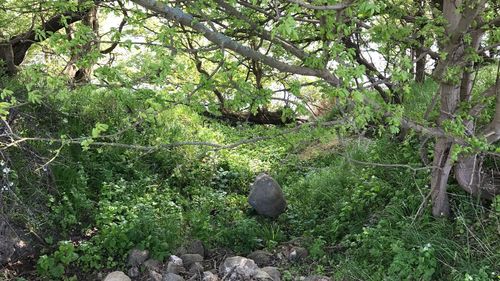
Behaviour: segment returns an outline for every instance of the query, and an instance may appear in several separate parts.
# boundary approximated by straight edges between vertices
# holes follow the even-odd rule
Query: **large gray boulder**
[[[258,176],[252,185],[250,193],[248,200],[249,204],[255,209],[258,214],[269,217],[273,218],[277,217],[285,211],[286,205],[286,201],[280,186],[272,177],[268,175],[263,173]]]

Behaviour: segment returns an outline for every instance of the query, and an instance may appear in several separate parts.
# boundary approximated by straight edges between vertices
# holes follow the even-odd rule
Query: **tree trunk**
[[[416,62],[415,71],[415,81],[419,83],[421,83],[425,81],[425,75],[426,57],[422,48],[416,48],[415,53],[415,58],[419,60]],[[423,45],[423,38],[419,38],[419,43]]]
[[[451,170],[453,167],[453,160],[451,159],[452,143],[445,138],[437,138],[434,150],[434,155],[432,176],[431,183],[432,213],[435,217],[445,217],[449,216],[450,211],[447,192],[447,184]],[[441,103],[440,106],[440,116],[438,120],[438,126],[441,127],[445,121],[452,121],[454,118],[454,114],[457,108],[460,96],[460,85],[449,84],[448,82],[442,82],[440,86]]]
[[[82,59],[86,55],[99,48],[98,40],[94,41],[89,41],[75,49],[66,68],[66,74],[71,78],[73,82],[80,83],[85,83],[89,81],[92,73],[92,63],[89,63],[88,65],[78,68],[76,64],[78,60]],[[90,8],[83,18],[82,21],[83,24],[91,28],[93,34],[91,37],[96,40],[99,36],[99,27],[97,15],[98,9],[96,5],[95,5]],[[72,33],[72,28],[67,29],[68,36],[71,41]],[[81,5],[84,2],[79,1]]]
[[[440,51],[448,53],[447,58],[439,63],[435,70],[438,72],[438,79],[440,79],[440,86],[439,90],[440,98],[440,115],[437,121],[437,126],[442,129],[445,122],[455,120],[455,113],[459,104],[461,84],[460,81],[451,81],[445,78],[448,70],[460,63],[463,59],[464,49],[457,31],[458,26],[462,17],[458,9],[462,0],[443,0],[441,5],[444,18],[448,21],[445,30],[448,37],[453,39],[448,40],[445,44],[440,44]],[[434,154],[431,184],[432,212],[433,216],[438,217],[445,217],[449,216],[450,212],[449,202],[447,192],[447,184],[452,167],[453,169],[452,150],[453,144],[445,138],[437,137],[434,149]],[[459,72],[460,79],[463,75]]]
[[[425,81],[425,74],[426,58],[425,51],[420,46],[424,46],[425,41],[423,36],[421,35],[416,38],[417,39],[419,46],[415,48],[415,59],[417,59],[417,61],[415,67],[415,81],[419,83],[421,83]],[[423,16],[424,12],[425,1],[421,0],[418,4],[419,4],[419,8],[417,13],[416,16],[419,17]],[[424,27],[421,23],[419,26],[418,24],[418,30],[420,30]]]
[[[434,148],[434,155],[431,185],[432,213],[434,217],[447,217],[450,213],[449,201],[447,191],[447,184],[450,173],[453,166],[451,158],[451,152],[452,144],[446,139],[438,139]]]
[[[17,68],[14,62],[14,55],[12,45],[11,43],[7,41],[8,42],[0,42],[0,76],[5,75],[13,76],[17,72]]]

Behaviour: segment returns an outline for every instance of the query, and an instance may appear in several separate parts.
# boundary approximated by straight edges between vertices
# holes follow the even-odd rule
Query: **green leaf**
[[[4,120],[5,120],[9,113],[9,111],[11,104],[7,102],[0,102],[0,118]]]
[[[42,99],[42,95],[40,91],[39,90],[36,90],[28,92],[28,100],[30,103],[39,104],[40,104]]]
[[[14,92],[13,91],[6,88],[4,89],[3,89],[1,94],[0,95],[2,99],[4,99],[13,95]]]
[[[92,130],[92,138],[96,138],[100,136],[101,133],[106,131],[108,129],[108,125],[106,124],[101,123],[97,123],[93,129]]]
[[[88,138],[90,139],[86,139],[81,142],[81,146],[84,151],[85,151],[89,150],[90,146],[94,141],[95,140]]]

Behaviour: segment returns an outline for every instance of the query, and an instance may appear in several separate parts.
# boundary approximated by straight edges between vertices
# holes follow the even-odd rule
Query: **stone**
[[[190,268],[192,264],[193,264],[196,262],[201,262],[205,259],[200,255],[198,254],[185,254],[181,256],[182,261],[185,268]]]
[[[202,281],[219,281],[219,277],[213,273],[209,271],[205,271],[203,274],[203,278]]]
[[[139,268],[134,266],[135,267],[131,267],[128,271],[128,276],[134,278],[139,276],[140,272],[139,273]]]
[[[1,239],[0,237],[0,265],[6,264],[7,263],[11,260],[11,256],[14,254],[15,250],[15,248],[11,241],[6,239]]]
[[[11,258],[15,251],[15,244],[13,238],[12,232],[6,220],[2,217],[0,217],[0,265],[2,265],[8,263],[11,259]]]
[[[273,281],[281,281],[281,274],[277,268],[275,267],[263,267],[262,270],[269,274]]]
[[[201,240],[194,240],[187,246],[186,251],[187,253],[192,254],[198,254],[203,257],[205,257],[206,253],[205,252],[205,248]]]
[[[172,255],[169,257],[169,261],[167,265],[166,272],[169,273],[179,274],[180,272],[184,272],[185,270],[184,266],[183,268],[183,263],[182,259],[174,255]]]
[[[187,250],[187,248],[183,246],[180,246],[180,247],[176,249],[175,254],[175,255],[180,256],[181,256],[188,253]]]
[[[131,279],[121,271],[115,271],[110,273],[105,277],[104,281],[131,281]]]
[[[188,272],[193,275],[196,274],[201,274],[204,270],[204,269],[203,265],[199,262],[196,262],[192,264]]]
[[[149,259],[145,261],[143,265],[148,271],[153,271],[160,272],[161,270],[162,265],[160,261],[153,259]],[[180,258],[179,259],[180,261]]]
[[[183,266],[179,266],[175,264],[172,262],[168,262],[166,271],[167,273],[171,273],[178,274],[184,271],[185,270]]]
[[[326,276],[312,275],[313,276],[309,276],[304,279],[304,281],[331,281],[331,279],[330,278]]]
[[[261,269],[257,269],[257,273],[253,277],[254,280],[259,281],[273,281],[272,277],[266,272]]]
[[[235,281],[244,280],[249,280],[255,276],[258,272],[258,267],[254,261],[245,257],[237,256],[232,257],[226,258],[222,265],[220,266],[219,273],[223,278],[225,280]]]
[[[128,259],[128,265],[131,266],[135,266],[137,267],[144,263],[149,257],[149,251],[145,250],[134,249],[130,251]]]
[[[247,257],[255,261],[256,264],[260,267],[265,266],[270,264],[271,260],[272,254],[266,251],[260,250],[256,250],[248,255]]]
[[[176,274],[172,273],[167,273],[167,274],[163,276],[162,281],[184,281],[184,278]]]
[[[177,256],[176,255],[172,255],[169,257],[169,261],[176,265],[181,266],[183,266],[183,260]]]
[[[253,207],[258,214],[272,218],[276,218],[285,211],[286,207],[286,201],[283,193],[279,184],[270,176],[266,174],[260,174],[256,179],[252,185],[250,193],[248,199],[249,204]]]
[[[162,275],[159,273],[155,271],[150,271],[149,273],[149,277],[148,281],[162,281]]]
[[[293,247],[290,252],[288,256],[288,259],[291,261],[299,261],[305,259],[308,255],[308,250],[302,247]]]

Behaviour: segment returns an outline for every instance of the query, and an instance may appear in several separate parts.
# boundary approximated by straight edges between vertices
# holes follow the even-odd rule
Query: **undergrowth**
[[[119,143],[132,143],[145,146],[192,140],[228,144],[260,136],[274,136],[270,139],[215,152],[211,147],[197,146],[170,147],[153,151],[75,144],[35,143],[36,150],[58,154],[54,161],[40,170],[22,151],[11,152],[12,181],[19,201],[32,208],[28,216],[17,215],[17,221],[29,222],[34,232],[44,239],[44,250],[38,260],[38,274],[43,280],[71,279],[75,271],[93,272],[104,269],[124,269],[128,251],[136,247],[150,250],[154,258],[163,260],[180,245],[190,239],[202,239],[210,248],[227,247],[242,255],[259,248],[274,250],[280,244],[300,238],[310,252],[311,265],[305,268],[295,264],[283,271],[285,280],[305,271],[329,275],[338,280],[492,280],[499,275],[500,247],[498,239],[500,203],[498,196],[493,203],[477,201],[452,185],[453,217],[449,220],[434,220],[425,201],[429,192],[429,170],[412,168],[420,166],[418,140],[409,134],[402,143],[388,137],[372,139],[341,137],[332,128],[305,128],[293,134],[280,135],[281,128],[245,125],[231,126],[205,119],[187,107],[170,108],[155,101],[154,93],[148,91],[136,96],[126,92],[95,92],[83,91],[70,103],[62,103],[58,113],[36,119],[36,126],[51,124],[58,135],[78,136],[92,134],[98,122],[106,123],[93,141],[104,139]],[[275,177],[282,186],[288,201],[287,211],[276,221],[260,218],[251,212],[246,200],[251,182],[259,172],[266,172]],[[113,115],[94,108],[114,108]],[[141,115],[151,109],[158,114]],[[81,125],[78,120],[90,120]]]

